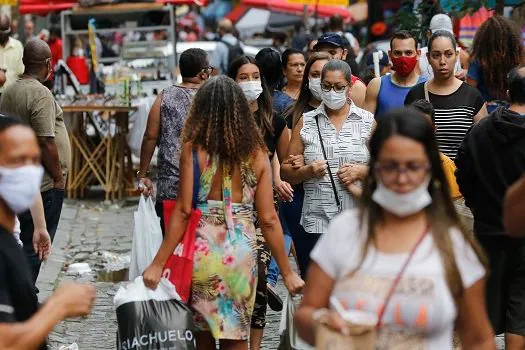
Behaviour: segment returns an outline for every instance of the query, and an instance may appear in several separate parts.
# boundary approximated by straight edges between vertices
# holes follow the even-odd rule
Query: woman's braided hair
[[[482,24],[479,28],[475,36],[473,43],[471,60],[479,62],[485,83],[488,87],[491,94],[495,99],[503,100],[507,100],[506,94],[507,88],[507,75],[513,67],[525,64],[525,52],[522,41],[521,32],[518,26],[513,22],[501,16],[495,15]]]
[[[200,146],[211,156],[218,156],[220,162],[232,165],[242,162],[259,150],[266,151],[266,147],[259,128],[250,110],[243,92],[236,82],[224,75],[210,79],[200,87],[193,100],[183,132],[183,143],[191,142],[194,147]]]

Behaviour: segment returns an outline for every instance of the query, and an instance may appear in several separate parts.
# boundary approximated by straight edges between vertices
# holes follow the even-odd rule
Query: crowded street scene
[[[525,350],[525,0],[136,0],[0,0],[0,350],[391,350]]]

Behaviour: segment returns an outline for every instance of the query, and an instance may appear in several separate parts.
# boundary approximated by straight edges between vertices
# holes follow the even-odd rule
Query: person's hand
[[[461,69],[460,71],[455,73],[455,77],[458,79],[463,80],[465,80],[467,76],[467,70],[465,69]]]
[[[41,261],[46,260],[50,254],[51,250],[51,241],[50,236],[46,228],[35,228],[34,230],[32,242],[35,253],[36,253]]]
[[[157,265],[159,264],[151,263],[146,269],[143,274],[143,281],[146,287],[147,287],[155,291],[161,279],[163,270],[163,266]]]
[[[66,284],[60,286],[52,296],[57,303],[57,305],[63,309],[65,317],[79,317],[88,315],[91,311],[96,295],[96,291],[93,286],[84,284]]]
[[[341,316],[337,312],[333,311],[329,311],[318,320],[319,324],[325,325],[327,327],[332,330],[343,334],[344,335],[349,335],[350,331],[348,325]]]
[[[284,181],[276,181],[275,186],[276,189],[278,193],[279,197],[282,201],[291,202],[293,199],[293,191],[292,186],[288,183]]]
[[[57,189],[64,190],[66,185],[65,177],[62,176],[60,179],[56,180],[54,180],[54,188]]]
[[[153,185],[151,179],[147,177],[145,177],[139,179],[138,188],[140,190],[143,195],[147,197],[153,194]]]
[[[342,183],[346,186],[353,184],[356,180],[363,180],[366,178],[368,171],[368,167],[364,165],[347,164],[343,164],[340,168],[337,174]]]
[[[293,169],[296,170],[301,168],[305,166],[305,160],[303,155],[292,155],[288,158],[289,160],[289,164],[291,164]]]
[[[3,86],[5,84],[6,80],[6,74],[4,70],[0,70],[0,86]]]
[[[328,164],[326,160],[317,160],[309,164],[311,177],[314,178],[319,178],[324,177],[327,173]]]
[[[294,271],[291,271],[287,274],[282,276],[285,286],[291,295],[294,296],[297,294],[301,292],[304,287],[305,283]]]

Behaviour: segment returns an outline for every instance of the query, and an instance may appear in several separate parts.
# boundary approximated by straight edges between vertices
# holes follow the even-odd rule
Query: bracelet
[[[327,308],[319,308],[321,309],[316,309],[312,314],[312,319],[314,322],[315,323],[320,323],[321,318],[322,318],[327,315],[328,315],[329,311]]]
[[[150,172],[149,170],[147,171],[143,174],[142,173],[139,169],[136,174],[137,178],[149,178],[150,176]]]

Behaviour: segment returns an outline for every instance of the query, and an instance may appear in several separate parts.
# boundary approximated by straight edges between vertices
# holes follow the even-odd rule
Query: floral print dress
[[[191,305],[194,311],[195,327],[197,331],[210,331],[215,339],[248,340],[250,332],[250,322],[253,311],[257,280],[257,255],[256,232],[253,221],[253,206],[257,180],[249,162],[244,162],[241,166],[241,175],[243,190],[242,203],[232,203],[232,188],[231,171],[227,165],[223,165],[223,201],[207,200],[207,198],[216,172],[219,165],[218,159],[210,158],[201,176],[198,203],[198,207],[203,213],[196,232],[196,237],[192,284]]]

